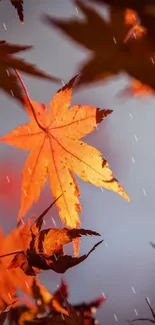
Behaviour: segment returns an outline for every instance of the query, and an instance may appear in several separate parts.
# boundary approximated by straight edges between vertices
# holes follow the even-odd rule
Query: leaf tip
[[[106,117],[114,111],[110,109],[105,109],[101,110],[98,108],[97,107],[96,114],[96,124],[98,124]]]

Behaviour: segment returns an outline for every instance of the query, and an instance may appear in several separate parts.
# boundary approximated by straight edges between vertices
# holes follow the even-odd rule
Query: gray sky
[[[126,324],[125,319],[131,319],[135,317],[135,308],[141,317],[150,315],[144,299],[147,295],[155,308],[155,252],[148,243],[155,240],[155,200],[154,195],[155,173],[154,167],[155,163],[154,145],[155,129],[154,125],[155,115],[155,101],[153,97],[144,100],[131,98],[122,99],[115,95],[129,82],[124,75],[106,84],[100,84],[85,88],[73,94],[73,104],[89,104],[103,108],[110,108],[115,111],[99,126],[98,130],[93,133],[84,140],[97,147],[108,161],[115,175],[125,188],[131,198],[131,203],[128,203],[116,194],[87,184],[77,178],[81,191],[81,200],[83,211],[81,218],[83,227],[93,229],[100,232],[106,243],[100,246],[85,262],[66,273],[65,278],[69,285],[70,301],[74,303],[83,300],[92,300],[103,292],[108,296],[107,302],[101,308],[97,314],[101,324],[111,325],[116,323],[114,313],[117,317],[120,325]],[[45,71],[60,77],[65,81],[69,80],[77,71],[79,65],[89,54],[83,49],[79,47],[57,31],[43,24],[40,19],[42,13],[47,13],[57,17],[72,17],[78,15],[72,1],[66,0],[41,0],[25,1],[25,24],[21,25],[14,9],[7,0],[0,2],[0,38],[12,43],[30,45],[34,45],[34,49],[20,55]],[[27,153],[8,146],[1,144],[0,149],[0,181],[5,191],[0,186],[0,197],[1,217],[0,221],[5,233],[15,226],[20,200],[20,175]],[[1,113],[0,128],[0,136],[19,125],[27,121],[27,116],[20,108],[17,103],[8,98],[1,91],[0,96]],[[57,89],[61,86],[45,81],[23,76],[29,91],[31,98],[47,104]],[[37,214],[47,207],[52,198],[47,185],[38,203],[26,215]],[[53,290],[60,281],[60,276],[50,271],[42,274],[43,283]],[[81,254],[87,252],[97,240],[93,238],[83,238],[81,246]],[[59,227],[60,223],[55,207],[47,217],[48,225],[53,225],[50,217],[53,216]],[[10,178],[11,182],[7,184],[6,174]],[[7,192],[7,186],[14,189]],[[3,29],[5,23],[7,30]]]

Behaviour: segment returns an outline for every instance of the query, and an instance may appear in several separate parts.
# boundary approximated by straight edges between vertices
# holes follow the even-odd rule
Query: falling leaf
[[[147,85],[144,84],[137,80],[133,80],[129,85],[129,86],[124,89],[120,94],[123,95],[139,96],[144,97],[152,95],[154,95],[154,93],[155,93],[153,89]]]
[[[53,228],[40,230],[43,222],[43,218],[48,211],[51,206],[51,204],[37,219],[32,225],[32,218],[29,218],[27,222],[21,227],[20,232],[20,238],[23,243],[22,248],[23,250],[16,252],[11,252],[10,255],[15,254],[13,259],[10,264],[8,268],[10,269],[20,267],[26,275],[35,275],[45,270],[51,269],[58,273],[63,273],[70,268],[84,261],[91,253],[97,246],[103,242],[103,240],[93,246],[89,253],[77,258],[71,257],[73,256],[64,255],[63,246],[68,243],[73,241],[75,238],[79,238],[84,235],[86,236],[89,235],[100,236],[100,234],[94,231],[90,230],[81,229]],[[1,255],[1,258],[6,257],[5,255]],[[52,205],[57,201],[55,201]]]
[[[18,52],[28,50],[32,48],[32,46],[24,46],[6,43],[5,41],[1,41],[0,44],[0,76],[1,74],[0,83],[0,88],[4,91],[10,96],[12,97],[12,96],[19,100],[23,103],[23,92],[16,75],[14,71],[12,70],[16,69],[29,75],[38,77],[57,82],[60,81],[57,77],[53,77],[45,73],[38,69],[35,65],[28,63],[24,60],[20,58],[13,56],[13,54],[17,54]]]
[[[32,221],[33,217],[29,218],[27,222],[23,226],[16,228],[17,234],[17,241],[15,247],[21,247],[7,254],[4,254],[0,256],[1,259],[15,255],[8,267],[9,270],[20,267],[26,275],[34,276],[39,273],[45,270],[51,269],[58,273],[63,273],[70,268],[82,262],[94,251],[97,246],[103,242],[103,240],[94,245],[92,249],[86,254],[78,258],[73,258],[72,256],[64,255],[63,246],[68,243],[73,241],[75,238],[79,238],[84,235],[85,236],[89,235],[100,236],[100,234],[94,231],[90,230],[81,229],[53,228],[40,230],[43,222],[43,218],[51,207],[61,196],[61,194],[37,219],[32,225]],[[36,285],[33,289],[37,289]],[[34,295],[34,291],[32,290],[32,291]]]
[[[26,275],[35,275],[43,271],[44,270],[48,270],[50,269],[56,272],[61,274],[65,273],[68,269],[73,267],[79,264],[89,257],[88,256],[95,250],[95,248],[103,242],[103,240],[93,246],[93,247],[88,253],[83,255],[79,257],[74,257],[67,255],[63,255],[63,252],[59,251],[59,252],[53,255],[49,256],[45,253],[45,254],[41,253],[27,252],[27,254],[23,253],[20,253],[16,254],[12,261],[8,269],[20,267]]]
[[[55,309],[48,304],[46,308],[50,308],[49,312],[47,314],[47,311],[43,313],[43,310],[39,311],[39,317],[35,317],[30,323],[29,321],[29,325],[42,325],[47,324],[51,325],[56,324],[61,325],[93,325],[98,324],[97,320],[94,317],[95,312],[101,305],[101,304],[105,302],[105,298],[101,297],[98,298],[92,301],[87,303],[83,303],[72,305],[67,299],[66,292],[67,284],[62,281],[59,287],[59,288],[53,296],[60,303],[63,308],[66,308],[67,314],[58,313]],[[22,318],[23,322],[22,324],[21,322],[21,318],[22,314],[18,320],[18,322],[16,319],[16,323],[22,325],[24,324],[24,315],[25,317],[24,313]],[[11,320],[15,322],[14,318],[15,316]],[[31,313],[31,309],[29,309],[29,313]],[[21,310],[19,306],[18,308],[20,310]],[[27,309],[27,313],[28,315],[28,311]],[[46,312],[46,316],[44,316],[45,314]]]
[[[94,9],[80,1],[76,0],[75,3],[79,7],[85,18],[84,20],[80,19],[62,20],[45,15],[43,20],[51,26],[57,28],[79,44],[92,52],[91,56],[81,68],[81,74],[77,84],[78,86],[103,80],[125,72],[132,77],[155,89],[155,66],[150,58],[154,58],[154,51],[148,37],[148,33],[137,39],[130,37],[133,33],[133,29],[125,23],[125,13],[124,9],[110,7],[110,21],[108,21]],[[140,26],[136,27],[137,34],[139,32]]]
[[[95,148],[79,140],[94,130],[96,125],[112,112],[111,110],[102,110],[86,105],[76,105],[69,109],[71,101],[72,86],[76,78],[75,76],[69,83],[59,90],[49,104],[49,112],[39,106],[37,102],[32,101],[33,107],[35,111],[38,122],[38,124],[32,113],[30,103],[26,101],[26,109],[32,121],[21,126],[12,131],[7,135],[0,138],[0,142],[4,142],[25,150],[31,149],[31,152],[25,164],[22,174],[21,205],[18,217],[18,221],[20,221],[33,203],[37,201],[40,195],[41,190],[44,186],[48,175],[52,193],[55,198],[62,194],[59,200],[56,202],[62,222],[66,223],[67,227],[75,228],[80,225],[79,213],[82,209],[78,199],[80,193],[76,182],[72,172],[73,171],[83,180],[99,187],[104,187],[117,193],[129,201],[129,198],[123,188],[114,177],[106,160],[101,157],[101,153]]]

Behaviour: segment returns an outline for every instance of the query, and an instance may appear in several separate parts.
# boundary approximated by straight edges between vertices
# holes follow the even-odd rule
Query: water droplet
[[[138,315],[138,313],[136,309],[134,309],[134,311],[136,315],[137,317]]]
[[[8,70],[6,68],[6,72],[9,77],[10,75],[10,74]]]
[[[114,315],[115,321],[118,321],[118,319],[115,313]]]
[[[97,309],[94,307],[91,308],[91,313],[94,314],[96,314]]]
[[[65,86],[65,84],[63,80],[61,80],[62,86]]]
[[[144,197],[145,196],[147,196],[146,190],[143,188]]]
[[[132,156],[132,160],[133,164],[135,164],[135,160]]]
[[[134,136],[136,142],[140,142],[139,141],[136,134]]]
[[[23,191],[25,196],[27,196],[26,190],[24,189]]]
[[[136,293],[135,288],[132,286],[132,290],[135,295]]]
[[[4,24],[3,22],[3,26],[6,31],[7,29],[5,22]]]
[[[7,182],[10,183],[10,180],[8,176],[6,176]]]
[[[113,40],[116,45],[117,43],[116,38],[113,36]]]
[[[29,288],[29,286],[27,282],[28,281],[25,281],[26,287]]]

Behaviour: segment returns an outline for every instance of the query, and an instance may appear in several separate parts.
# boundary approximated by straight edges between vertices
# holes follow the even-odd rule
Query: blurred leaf
[[[24,104],[23,95],[23,91],[20,85],[16,75],[14,71],[14,69],[18,69],[20,71],[32,76],[34,76],[45,79],[54,81],[55,82],[60,82],[60,79],[51,76],[45,73],[40,70],[34,65],[31,64],[20,58],[17,58],[12,55],[15,54],[21,51],[23,51],[28,50],[32,48],[32,46],[24,46],[6,43],[5,41],[1,41],[0,44],[0,77],[1,75],[0,82],[0,88],[13,98],[14,97]]]
[[[92,51],[92,55],[81,69],[81,75],[76,86],[79,86],[97,81],[106,80],[110,77],[126,72],[130,76],[155,89],[155,66],[154,62],[155,54],[153,47],[149,40],[148,35],[144,33],[144,28],[140,27],[136,25],[136,33],[142,33],[142,37],[138,37],[138,39],[133,39],[133,28],[129,25],[126,22],[124,6],[121,8],[110,7],[110,23],[93,8],[89,7],[79,0],[76,0],[75,3],[84,15],[85,19],[81,19],[61,20],[45,15],[43,20],[50,25],[59,29],[68,36],[79,44]]]

